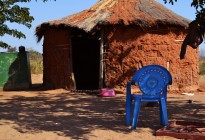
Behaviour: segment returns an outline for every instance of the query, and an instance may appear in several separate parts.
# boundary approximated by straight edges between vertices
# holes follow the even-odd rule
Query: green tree
[[[196,11],[196,16],[195,20],[192,21],[189,25],[189,29],[187,34],[185,38],[181,47],[180,58],[181,59],[185,59],[186,49],[188,45],[195,49],[202,43],[205,37],[204,34],[205,36],[205,0],[192,0],[192,2],[190,2],[190,6],[194,7]],[[178,1],[176,0],[164,0],[165,3],[170,2],[168,3],[175,4],[173,3]]]
[[[29,12],[29,8],[19,6],[19,3],[24,3],[32,1],[30,0],[0,0],[0,37],[6,35],[6,34],[20,39],[21,38],[26,38],[26,36],[21,32],[16,29],[10,29],[7,24],[10,23],[15,23],[23,25],[29,28],[31,27],[31,23],[34,19],[33,16],[31,16]],[[12,47],[8,44],[2,41],[0,41],[0,47],[5,48],[9,48]],[[44,2],[49,1],[47,0],[41,0]],[[38,0],[34,0],[36,1]]]
[[[17,52],[17,48],[15,47],[11,47],[7,49],[7,52]]]
[[[194,21],[196,21],[198,29],[202,34],[204,38],[205,30],[205,0],[193,0],[190,2],[190,6],[195,8],[196,12],[196,17]],[[165,3],[169,2],[170,3],[173,5],[175,1],[176,2],[178,1],[176,0],[164,0]]]

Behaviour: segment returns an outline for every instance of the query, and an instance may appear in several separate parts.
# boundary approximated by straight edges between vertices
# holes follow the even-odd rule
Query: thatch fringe
[[[63,28],[61,27],[68,28],[66,27],[72,28],[76,28],[81,29],[87,32],[92,32],[96,27],[109,25],[113,25],[122,24],[127,26],[130,25],[136,25],[142,28],[149,28],[154,26],[167,25],[172,25],[184,28],[187,28],[190,22],[189,20],[178,15],[173,12],[165,7],[154,0],[99,0],[95,5],[88,9],[78,13],[65,17],[61,19],[43,23],[36,28],[36,35],[39,42],[43,36],[45,31],[49,28]]]

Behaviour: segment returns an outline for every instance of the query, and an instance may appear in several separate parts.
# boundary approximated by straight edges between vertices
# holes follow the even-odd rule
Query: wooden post
[[[103,74],[104,70],[104,62],[103,58],[104,60],[103,54],[104,56],[104,32],[102,29],[101,32],[100,39],[101,37],[100,42],[100,61],[99,76],[99,88],[103,88],[104,72]]]
[[[70,82],[69,80],[70,84],[70,88],[69,86],[70,90],[76,90],[76,83],[73,70],[73,53],[72,49],[73,49],[71,36],[71,32],[68,33],[70,33],[70,37],[68,38],[70,47],[70,52],[69,50],[70,55],[69,53],[70,57],[70,67],[69,65],[70,69],[70,73],[69,75],[70,77]]]
[[[192,68],[190,74],[191,79],[190,82],[192,83],[190,83],[192,87],[193,83],[193,79]]]
[[[170,61],[167,61],[167,69],[169,72],[170,66]]]

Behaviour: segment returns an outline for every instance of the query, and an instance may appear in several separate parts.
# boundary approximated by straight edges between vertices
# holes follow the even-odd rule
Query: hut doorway
[[[76,90],[95,90],[99,88],[99,76],[100,56],[100,40],[96,37],[98,36],[93,36],[83,31],[75,30],[73,31],[72,32],[72,55],[73,71],[75,79],[76,85]]]

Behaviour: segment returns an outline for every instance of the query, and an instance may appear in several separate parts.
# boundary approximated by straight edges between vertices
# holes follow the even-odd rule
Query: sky
[[[99,0],[55,0],[57,1],[52,0],[45,3],[44,3],[40,0],[37,1],[33,0],[31,1],[33,2],[21,4],[22,6],[30,8],[30,14],[36,19],[32,22],[32,26],[29,30],[28,28],[18,24],[9,24],[9,27],[12,28],[22,31],[26,36],[26,39],[18,39],[8,36],[3,36],[0,40],[6,42],[12,46],[14,47],[18,47],[22,45],[26,47],[26,49],[32,49],[42,53],[42,41],[38,43],[37,44],[37,39],[35,36],[35,30],[36,26],[40,25],[41,23],[56,19],[59,19],[64,17],[89,8],[97,2]],[[182,16],[191,20],[195,20],[195,10],[194,8],[190,6],[192,0],[178,0],[174,5],[168,4],[164,4],[163,0],[157,0],[157,1],[173,11],[178,14]],[[199,49],[204,48],[205,48],[205,44],[203,42]],[[7,51],[5,50],[0,48],[0,51]]]

